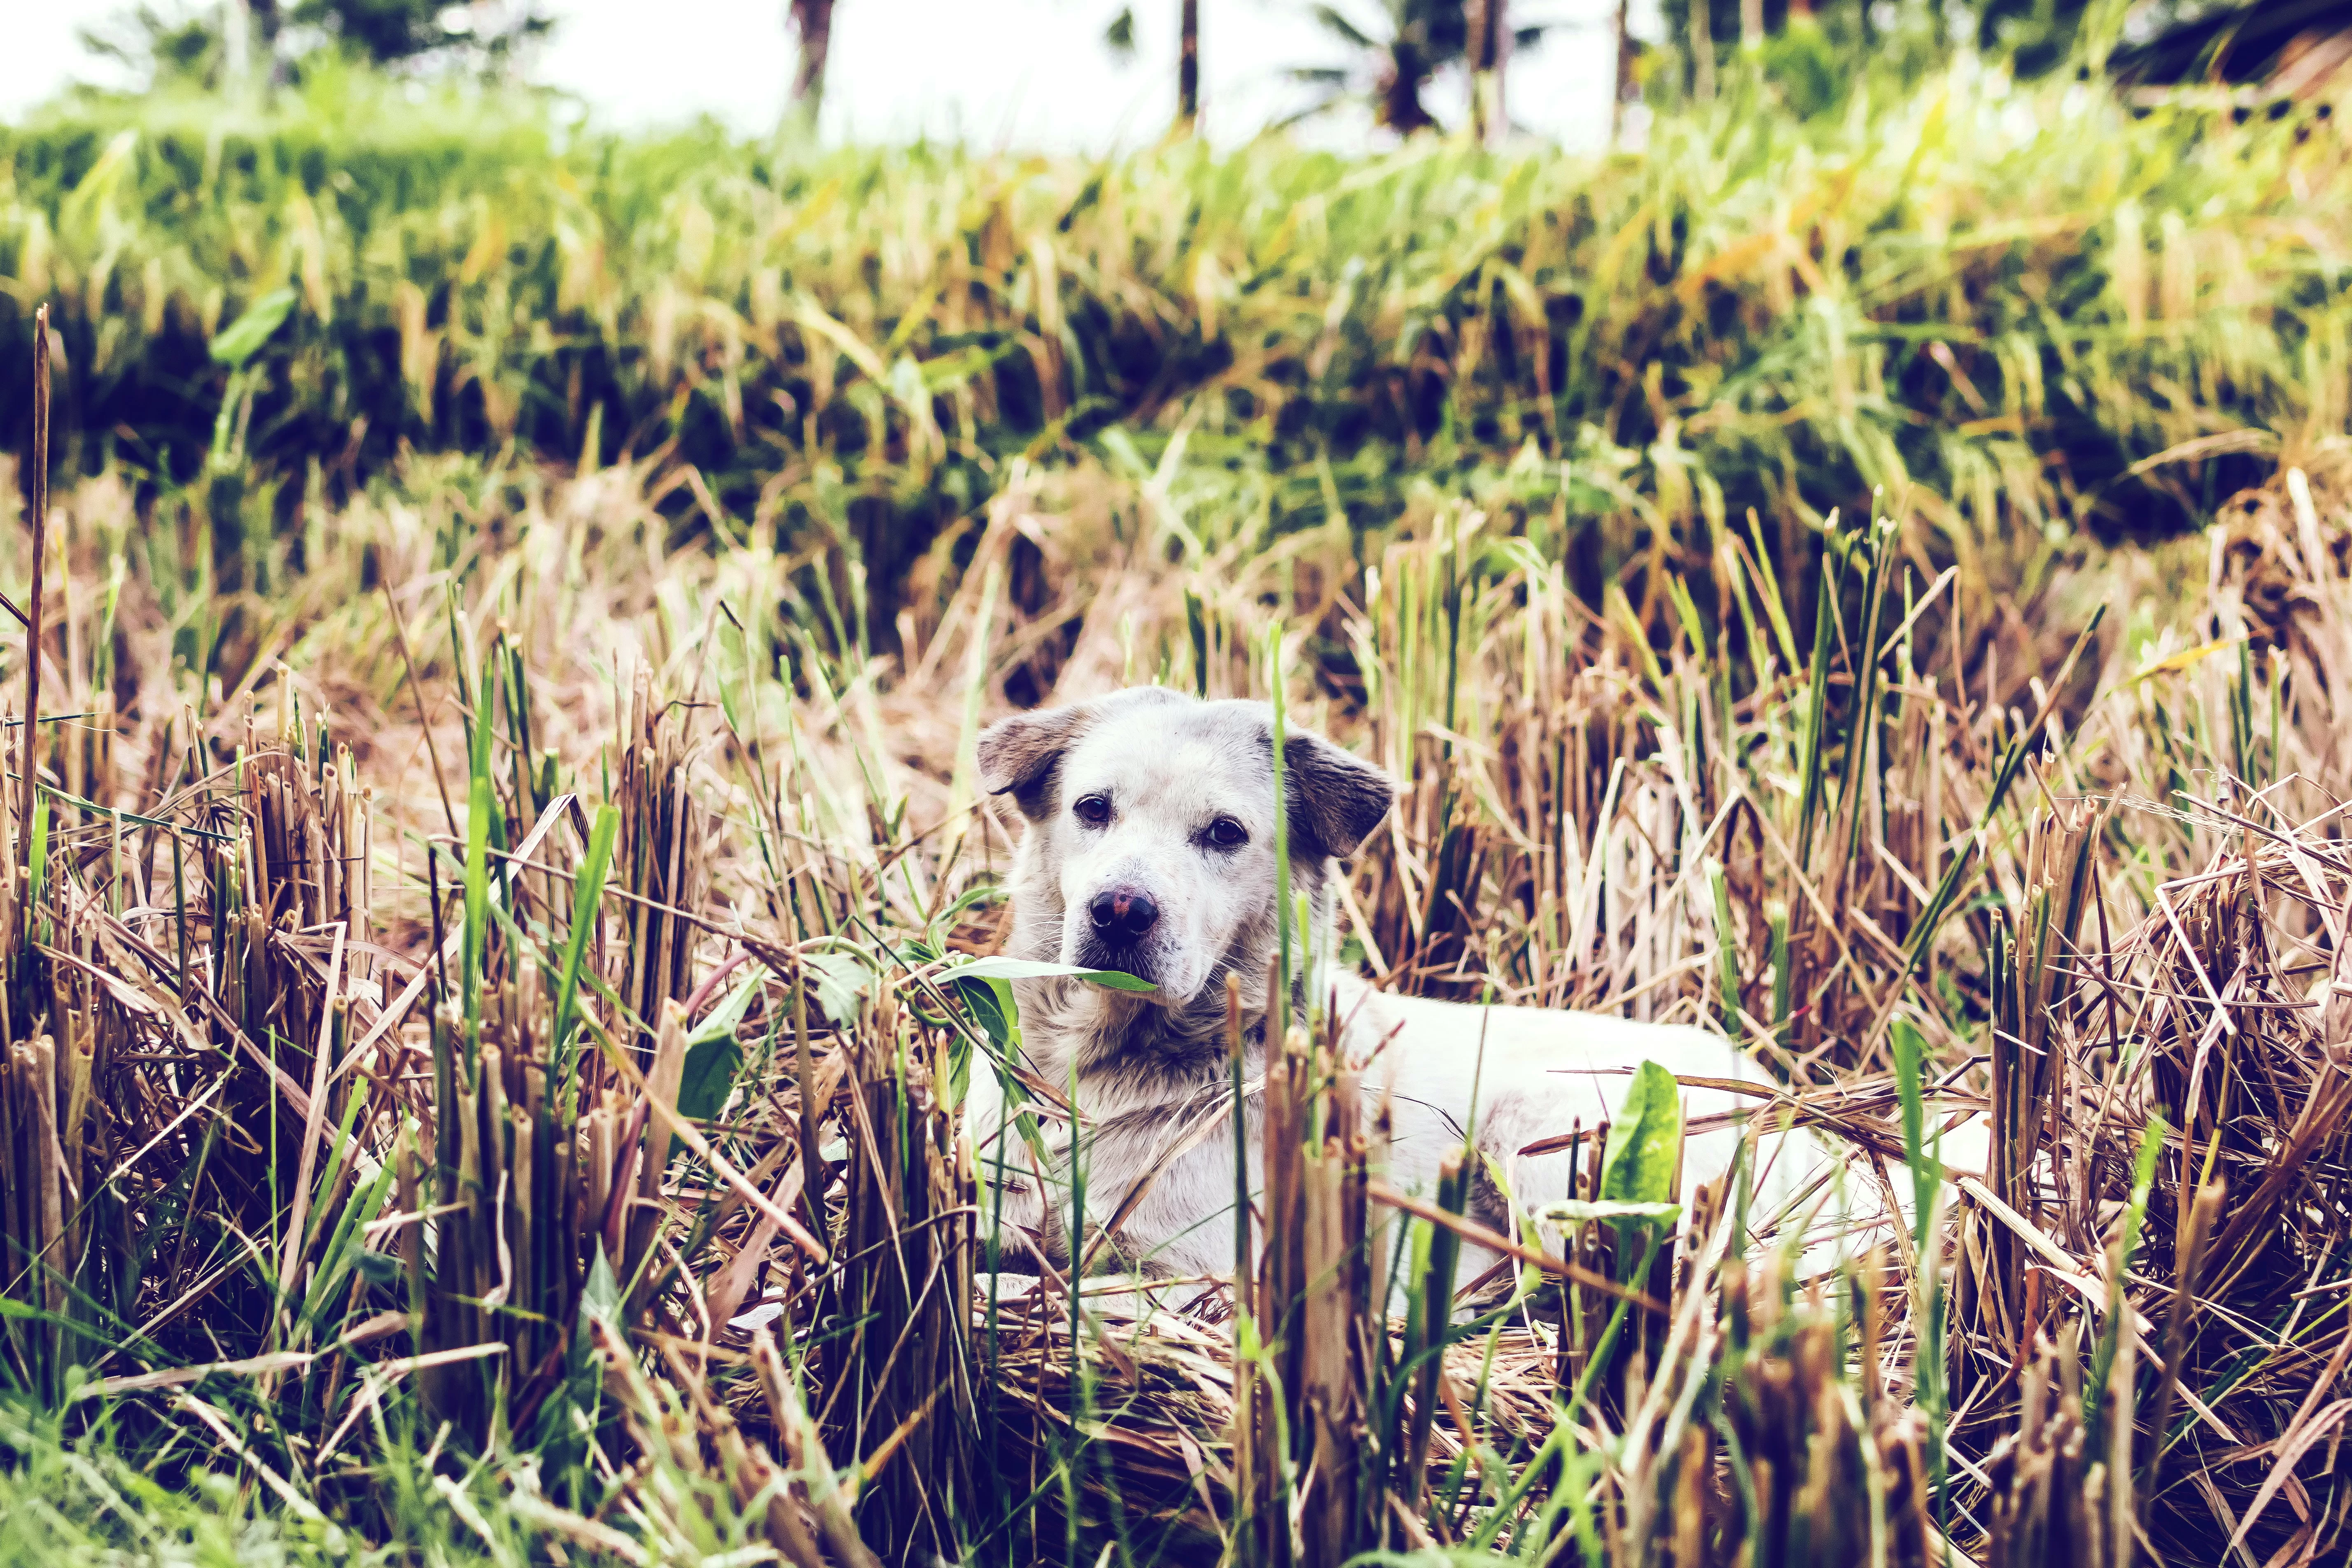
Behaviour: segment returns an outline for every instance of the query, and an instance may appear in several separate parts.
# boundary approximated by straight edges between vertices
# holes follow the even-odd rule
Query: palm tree
[[[830,32],[835,0],[788,0],[788,21],[798,40],[796,65],[792,89],[792,103],[795,110],[813,124],[821,106],[829,50]]]
[[[1293,123],[1352,101],[1369,100],[1375,123],[1403,134],[1439,127],[1423,100],[1423,93],[1439,69],[1469,60],[1474,32],[1472,13],[1494,5],[1496,30],[1494,53],[1476,63],[1498,66],[1505,47],[1532,47],[1546,29],[1541,25],[1509,29],[1500,22],[1500,0],[1379,0],[1349,8],[1323,0],[1311,9],[1330,37],[1360,58],[1354,64],[1296,68],[1291,79],[1318,90],[1318,99],[1293,119]],[[1349,9],[1375,19],[1360,23]]]
[[[1613,16],[1614,73],[1612,97],[1609,143],[1612,149],[1619,145],[1622,136],[1624,113],[1629,94],[1634,84],[1636,53],[1639,47],[1629,31],[1629,0],[1616,0]]]
[[[1370,32],[1335,4],[1318,3],[1311,8],[1328,33],[1373,66],[1370,98],[1375,123],[1404,134],[1438,126],[1422,101],[1422,92],[1438,69],[1463,58],[1469,29],[1462,0],[1380,0],[1381,22]],[[1326,111],[1361,96],[1361,64],[1297,68],[1293,79],[1321,90],[1322,96],[1298,118]]]
[[[555,21],[539,0],[497,12],[497,26],[478,30],[472,6],[435,0],[235,0],[201,7],[142,0],[129,10],[78,36],[86,48],[132,68],[152,82],[170,79],[243,83],[251,78],[278,82],[295,79],[307,60],[338,56],[382,67],[493,73],[514,67],[519,57],[551,30]]]
[[[1468,7],[1468,59],[1472,76],[1471,109],[1474,134],[1481,143],[1490,142],[1507,124],[1503,98],[1504,71],[1508,52],[1509,34],[1507,20],[1507,0],[1472,0]]]
[[[1199,0],[1181,0],[1180,22],[1179,96],[1178,119],[1181,128],[1188,132],[1196,128],[1199,110]]]
[[[1199,0],[1180,0],[1180,45],[1178,56],[1176,132],[1191,135],[1197,128],[1200,107],[1199,79]],[[1122,8],[1109,22],[1102,37],[1106,47],[1123,60],[1131,60],[1136,53],[1134,6],[1130,5]]]

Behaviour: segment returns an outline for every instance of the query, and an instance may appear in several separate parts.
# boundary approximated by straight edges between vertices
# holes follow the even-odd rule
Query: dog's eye
[[[1213,847],[1222,849],[1235,849],[1247,843],[1249,835],[1244,826],[1232,817],[1220,817],[1211,824],[1207,831],[1207,842]]]
[[[1110,803],[1105,795],[1090,795],[1080,798],[1074,804],[1073,811],[1081,822],[1090,826],[1101,826],[1108,822],[1111,813]]]

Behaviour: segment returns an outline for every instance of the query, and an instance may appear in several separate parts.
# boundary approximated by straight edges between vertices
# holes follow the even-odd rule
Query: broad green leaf
[[[587,1331],[592,1320],[600,1319],[609,1322],[616,1319],[621,1304],[620,1290],[616,1278],[600,1240],[582,1292],[580,1306],[581,1315],[579,1342],[583,1345],[593,1342]]]
[[[707,1121],[721,1114],[742,1061],[741,1048],[730,1035],[689,1046],[683,1059],[677,1107],[682,1118]],[[683,1144],[673,1143],[673,1152]]]
[[[1017,1007],[1007,982],[959,974],[950,976],[981,1029],[999,1052],[1009,1052],[1018,1046]]]
[[[1612,1122],[1604,1152],[1600,1198],[1605,1204],[1667,1206],[1680,1163],[1683,1126],[1678,1087],[1672,1074],[1657,1063],[1644,1060],[1636,1070],[1628,1096]],[[1626,1279],[1639,1268],[1643,1237],[1654,1226],[1663,1228],[1668,1221],[1649,1217],[1622,1217],[1613,1221],[1618,1236],[1619,1269]]]
[[[688,1048],[714,1041],[732,1038],[738,1026],[764,984],[764,975],[755,974],[731,992],[694,1027],[688,1037]]]
[[[396,1255],[362,1247],[353,1256],[354,1268],[373,1285],[390,1285],[401,1278],[404,1271],[403,1260]]]
[[[952,985],[989,1043],[984,1053],[992,1058],[989,1069],[1002,1073],[1001,1064],[1015,1060],[1021,1051],[1017,1005],[1009,983],[1003,980],[963,978]],[[950,1105],[960,1109],[969,1089],[975,1046],[959,1030],[950,1046]]]
[[[298,297],[291,288],[281,288],[259,297],[234,321],[211,340],[207,352],[214,361],[233,370],[241,368],[266,342],[287,319]]]
[[[1645,1060],[1638,1067],[1625,1101],[1612,1122],[1604,1152],[1601,1194],[1603,1201],[1661,1205],[1668,1200],[1680,1158],[1682,1118],[1678,1087],[1673,1076],[1660,1065]]]
[[[837,1026],[846,1026],[856,1020],[861,998],[877,975],[859,956],[850,952],[807,953],[804,960],[814,978],[815,997],[825,1016]]]
[[[695,1120],[709,1120],[720,1114],[743,1057],[734,1032],[764,983],[763,975],[754,975],[725,998],[688,1036],[677,1104],[680,1116]]]

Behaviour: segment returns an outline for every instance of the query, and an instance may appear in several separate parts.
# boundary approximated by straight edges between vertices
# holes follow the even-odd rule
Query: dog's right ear
[[[1052,814],[1052,786],[1061,758],[1092,715],[1087,704],[1074,704],[1013,715],[987,727],[977,739],[977,756],[982,787],[992,795],[1011,793],[1024,816],[1034,821]]]
[[[992,795],[1011,793],[1025,817],[1041,821],[1054,811],[1053,788],[1062,756],[1095,722],[1138,708],[1188,705],[1192,699],[1160,686],[1129,689],[1076,703],[1013,715],[992,724],[977,738],[977,756],[982,789]]]

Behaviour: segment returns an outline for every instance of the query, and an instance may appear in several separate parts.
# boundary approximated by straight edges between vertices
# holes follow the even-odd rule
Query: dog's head
[[[1010,794],[1029,822],[1023,898],[1057,904],[1060,962],[1132,973],[1155,984],[1158,1002],[1180,1008],[1198,998],[1223,960],[1272,940],[1275,891],[1272,713],[1262,702],[1197,700],[1163,689],[1150,688],[1005,719],[982,733],[977,749],[982,784],[992,794]],[[1317,886],[1326,858],[1351,854],[1390,809],[1395,792],[1387,775],[1318,736],[1290,731],[1283,748],[1289,847],[1298,886]]]

